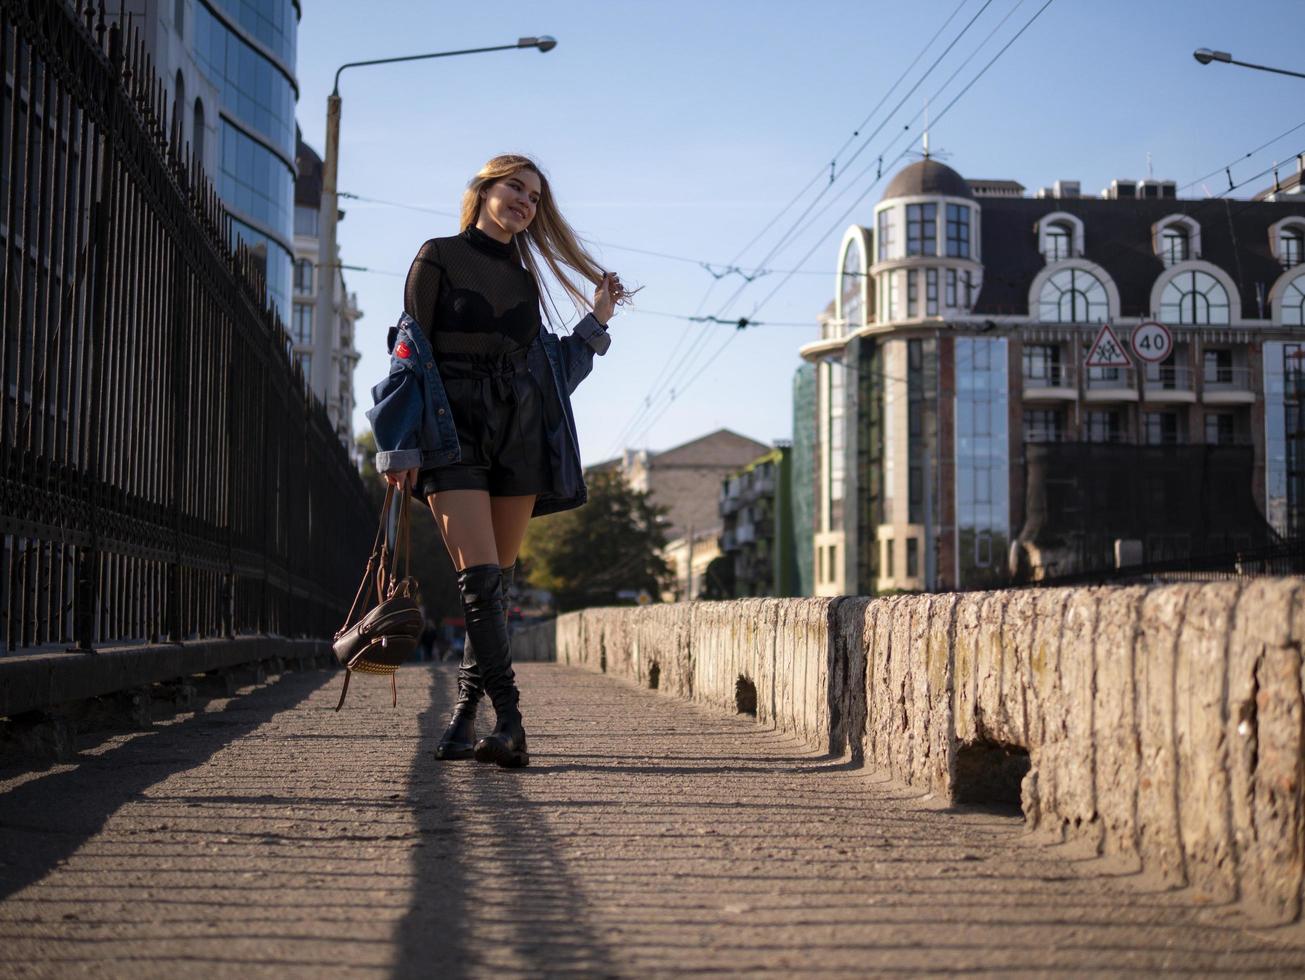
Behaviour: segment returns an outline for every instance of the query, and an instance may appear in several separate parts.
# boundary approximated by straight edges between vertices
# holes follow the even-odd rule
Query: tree
[[[411,570],[420,587],[422,600],[428,615],[436,619],[446,616],[461,616],[462,610],[455,570],[438,528],[427,506],[414,499],[410,501],[411,543]],[[367,432],[356,437],[356,443],[364,452],[362,477],[378,521],[386,489],[385,481],[375,470],[374,462],[376,447],[373,433]]]
[[[667,542],[661,519],[666,512],[652,503],[647,493],[632,490],[617,471],[598,471],[588,475],[589,499],[585,506],[530,522],[523,549],[525,572],[531,585],[552,592],[559,612],[591,606],[617,604],[617,592],[644,590],[657,597],[670,576],[670,569],[660,552]]]

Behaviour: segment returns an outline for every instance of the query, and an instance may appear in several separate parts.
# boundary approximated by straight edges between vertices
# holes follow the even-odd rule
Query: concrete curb
[[[1177,887],[1197,887],[1214,902],[1243,902],[1275,924],[1300,920],[1305,879],[1305,578],[1266,578],[1249,582],[908,596],[886,598],[758,599],[580,611],[515,635],[524,659],[553,660],[605,672],[727,711],[745,710],[820,749],[866,761],[903,782],[956,802],[1000,799],[1021,804],[1028,825],[1064,841],[1078,841]]]
[[[270,660],[301,661],[332,655],[329,642],[322,640],[301,640],[262,636],[112,648],[105,648],[94,653],[48,653],[0,658],[0,717],[12,716],[200,673]]]

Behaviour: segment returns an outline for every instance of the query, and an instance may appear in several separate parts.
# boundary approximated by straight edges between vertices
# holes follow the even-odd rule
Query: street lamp
[[[324,337],[326,344],[314,341],[313,348],[317,354],[312,363],[312,387],[319,392],[327,392],[330,381],[330,353],[335,343],[334,326],[336,251],[336,229],[338,213],[337,181],[341,103],[339,92],[340,76],[345,69],[504,50],[536,48],[542,53],[552,50],[558,43],[553,37],[545,35],[537,37],[522,37],[514,44],[359,61],[341,65],[335,73],[333,89],[327,100],[326,142],[323,163],[323,183],[319,217],[318,289],[315,316],[315,337]]]
[[[1200,48],[1193,52],[1193,57],[1203,65],[1207,65],[1213,61],[1232,64],[1299,78],[1305,78],[1305,73],[1244,62],[1233,59],[1228,52],[1213,50],[1206,48]]]

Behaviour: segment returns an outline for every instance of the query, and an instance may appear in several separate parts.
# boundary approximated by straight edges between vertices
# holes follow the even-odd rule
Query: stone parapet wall
[[[605,672],[728,711],[754,709],[757,719],[821,749],[884,769],[898,780],[953,801],[1019,800],[1029,826],[1075,840],[1178,885],[1192,885],[1219,902],[1244,902],[1278,923],[1299,920],[1305,863],[1303,798],[1305,580],[1290,578],[1170,586],[1034,590],[883,598],[761,599],[586,610],[517,634],[513,644],[529,659],[551,659]]]

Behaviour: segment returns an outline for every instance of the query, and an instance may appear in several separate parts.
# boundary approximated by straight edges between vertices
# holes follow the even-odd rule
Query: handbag
[[[418,585],[410,574],[409,494],[402,491],[392,553],[389,548],[386,523],[395,488],[388,486],[375,541],[356,596],[344,624],[333,636],[333,651],[346,670],[344,686],[335,710],[340,710],[346,698],[353,671],[391,675],[392,705],[397,706],[397,685],[393,674],[417,647],[424,625],[424,615],[417,601]],[[373,583],[375,600],[359,608],[365,595],[370,597]],[[401,552],[403,561],[403,577],[397,576]]]

